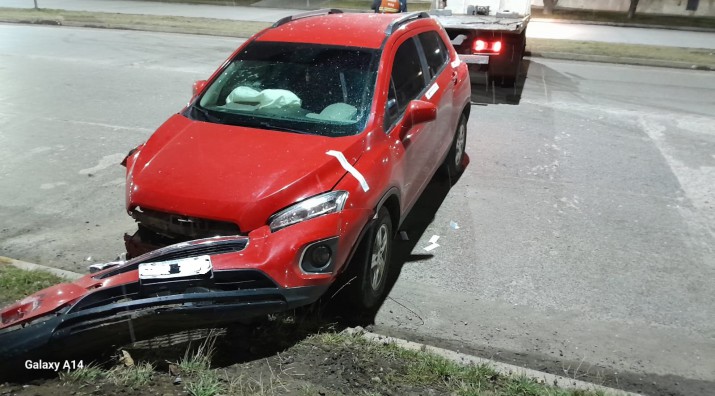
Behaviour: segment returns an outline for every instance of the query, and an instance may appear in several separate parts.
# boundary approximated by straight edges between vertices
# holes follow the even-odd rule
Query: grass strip
[[[650,61],[668,62],[682,67],[701,68],[715,68],[715,51],[706,49],[697,49],[631,44],[618,44],[599,42],[547,39],[527,39],[527,50],[534,55],[549,57],[549,54],[561,54],[561,57],[575,54],[584,56],[607,57],[609,61],[631,64],[646,64]]]
[[[53,274],[43,271],[28,271],[20,269],[10,265],[0,265],[0,306],[15,301],[42,289],[64,282],[65,280]]]
[[[486,395],[571,396],[590,396],[600,395],[604,393],[585,390],[573,390],[558,388],[521,376],[508,376],[500,374],[488,365],[463,365],[428,352],[407,350],[391,343],[384,344],[368,341],[358,335],[326,333],[309,337],[305,342],[320,345],[328,346],[335,355],[353,355],[360,364],[392,368],[384,380],[394,389],[431,389],[443,394],[466,396]]]
[[[162,32],[196,34],[225,36],[246,38],[271,25],[270,23],[260,22],[190,17],[144,15],[60,10],[50,9],[42,9],[38,10],[28,9],[0,8],[0,22],[7,22],[85,27],[151,31]]]
[[[628,19],[626,10],[622,12],[593,10],[556,8],[552,14],[543,14],[543,10],[532,6],[532,17],[536,19],[540,18],[570,21],[600,22],[617,24],[674,27],[715,29],[715,17],[702,17],[679,15],[673,15],[637,13],[633,19]]]

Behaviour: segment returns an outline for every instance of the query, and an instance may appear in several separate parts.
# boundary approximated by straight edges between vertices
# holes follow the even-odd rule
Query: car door
[[[432,129],[426,138],[431,150],[425,170],[423,183],[426,184],[439,166],[451,146],[456,125],[456,120],[454,108],[454,86],[457,82],[457,74],[449,65],[449,52],[442,38],[436,30],[430,30],[417,35],[418,48],[424,60],[429,81],[425,93],[421,99],[433,103],[437,108],[437,116]]]
[[[411,36],[399,43],[393,59],[385,113],[385,131],[393,138],[399,140],[401,121],[410,101],[421,98],[425,92],[428,82],[424,68],[424,61],[420,54],[415,36]],[[432,121],[411,127],[399,144],[399,151],[404,151],[400,159],[399,173],[398,178],[401,182],[403,213],[410,209],[421,191],[425,171],[431,161],[429,157],[431,131],[434,127]]]

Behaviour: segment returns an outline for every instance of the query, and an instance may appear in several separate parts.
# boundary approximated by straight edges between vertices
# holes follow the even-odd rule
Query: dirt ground
[[[431,385],[409,384],[401,380],[409,372],[406,362],[399,359],[380,359],[381,355],[359,342],[330,344],[320,337],[310,337],[282,351],[273,353],[280,342],[271,346],[267,344],[251,344],[237,339],[232,340],[222,339],[217,342],[213,370],[220,382],[223,391],[217,394],[260,395],[354,395],[358,394],[405,395],[439,395],[449,393],[444,382]],[[130,351],[138,361],[145,359],[155,362],[157,368],[149,383],[138,388],[130,385],[116,385],[108,377],[89,381],[64,381],[59,378],[33,380],[22,385],[0,384],[0,395],[54,396],[60,393],[66,395],[180,395],[193,394],[187,389],[190,378],[184,373],[173,373],[182,378],[182,383],[176,381],[177,376],[170,373],[169,362],[176,361],[181,357],[179,350],[185,348],[185,344],[171,348],[146,350],[138,349]],[[272,356],[264,357],[269,352]]]

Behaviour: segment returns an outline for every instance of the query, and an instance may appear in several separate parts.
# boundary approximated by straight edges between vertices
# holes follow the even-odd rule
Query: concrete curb
[[[85,275],[82,274],[46,266],[22,261],[2,256],[0,256],[0,265],[4,264],[13,266],[17,268],[29,271],[34,271],[39,270],[51,273],[57,276],[71,281],[80,278]]]
[[[360,336],[368,341],[385,344],[390,343],[408,350],[428,352],[459,364],[467,365],[471,364],[478,365],[488,365],[500,374],[507,376],[525,376],[537,382],[558,387],[564,389],[601,392],[607,395],[617,395],[640,396],[640,394],[625,391],[565,377],[555,375],[474,356],[456,352],[445,349],[369,332],[360,327],[344,329],[347,334]]]

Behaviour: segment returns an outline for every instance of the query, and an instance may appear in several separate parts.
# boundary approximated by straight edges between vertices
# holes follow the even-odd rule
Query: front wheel
[[[450,177],[459,176],[464,170],[464,158],[466,146],[467,132],[467,119],[465,115],[461,114],[450,150],[443,164],[443,168]]]
[[[393,244],[393,227],[389,211],[384,207],[379,210],[378,215],[370,231],[362,242],[348,269],[353,276],[350,287],[349,302],[352,307],[361,312],[368,312],[377,308],[384,298]]]

